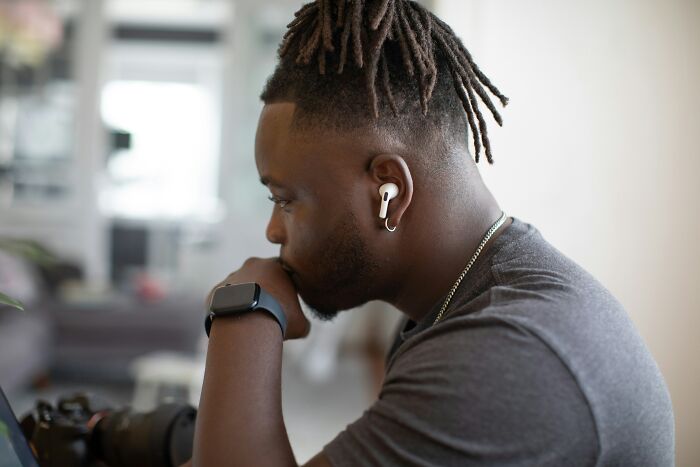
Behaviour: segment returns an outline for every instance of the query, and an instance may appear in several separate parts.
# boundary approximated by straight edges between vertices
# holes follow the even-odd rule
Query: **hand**
[[[282,268],[278,258],[253,258],[246,259],[240,269],[231,273],[211,290],[207,297],[207,306],[209,306],[213,292],[217,287],[227,284],[236,284],[252,282],[258,283],[264,290],[275,298],[282,308],[287,319],[287,327],[284,339],[292,339],[304,337],[309,334],[310,324],[302,311],[295,286],[284,269]]]

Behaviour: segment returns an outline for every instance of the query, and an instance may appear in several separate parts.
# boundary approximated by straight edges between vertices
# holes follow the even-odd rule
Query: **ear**
[[[387,216],[390,220],[389,222],[391,226],[398,226],[404,214],[411,203],[413,192],[413,181],[411,173],[405,160],[400,156],[396,154],[381,154],[374,157],[371,161],[368,169],[369,175],[372,181],[371,185],[373,190],[372,196],[375,201],[373,205],[374,210],[373,215],[384,229],[383,220],[378,217],[380,208],[381,201],[379,191],[380,186],[390,182],[395,184],[399,187],[398,196],[389,202]]]

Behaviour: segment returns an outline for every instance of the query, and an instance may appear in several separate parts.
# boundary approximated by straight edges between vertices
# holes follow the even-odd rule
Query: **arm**
[[[284,466],[296,465],[283,422],[281,408],[281,384],[280,379],[282,347],[282,338],[279,327],[275,321],[263,313],[253,313],[244,317],[215,320],[211,332],[206,363],[206,369],[195,434],[194,465],[257,465]]]
[[[274,319],[265,313],[257,312],[238,317],[218,319],[213,322],[209,342],[204,381],[196,424],[192,465],[198,467],[236,465],[297,466],[285,429],[281,406],[281,371],[283,338],[279,326]],[[228,277],[225,282],[258,282],[281,303],[289,322],[287,337],[303,337],[308,331],[308,322],[303,318],[293,286],[275,260],[248,260],[241,269]],[[306,465],[312,467],[321,467],[330,465],[323,455],[319,454]]]

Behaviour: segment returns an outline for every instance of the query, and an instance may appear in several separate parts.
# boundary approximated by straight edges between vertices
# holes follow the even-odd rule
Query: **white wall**
[[[696,181],[700,168],[700,2],[689,0],[657,1],[635,0],[568,2],[549,0],[438,0],[436,13],[449,21],[471,51],[477,63],[512,102],[504,111],[504,127],[490,126],[496,164],[492,167],[482,166],[482,173],[507,212],[536,225],[546,238],[597,276],[625,305],[658,362],[670,388],[674,404],[677,428],[677,461],[679,466],[700,465],[700,403],[700,343],[695,335],[700,326],[700,217],[700,185]]]

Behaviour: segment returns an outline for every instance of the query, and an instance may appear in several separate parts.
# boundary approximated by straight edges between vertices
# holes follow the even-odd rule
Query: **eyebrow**
[[[285,185],[268,176],[261,176],[260,181],[263,185],[267,186],[269,185],[276,186],[281,188],[285,188]]]

